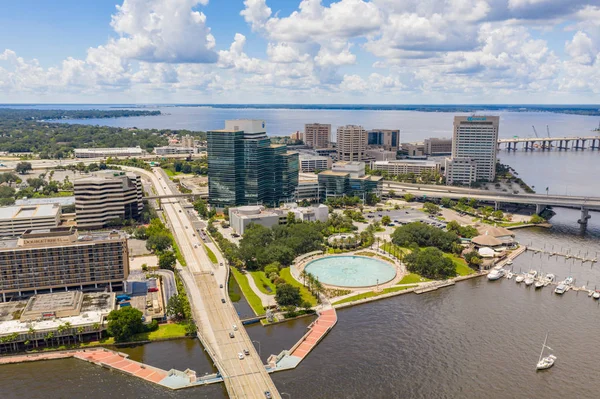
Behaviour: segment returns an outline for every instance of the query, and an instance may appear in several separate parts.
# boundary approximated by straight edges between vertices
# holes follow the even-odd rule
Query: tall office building
[[[207,142],[209,189],[209,204],[219,208],[230,206],[265,204],[270,205],[277,205],[281,202],[293,199],[298,181],[298,154],[294,152],[289,152],[285,145],[271,143],[267,135],[264,121],[256,120],[228,120],[225,124],[225,129],[207,132]]]
[[[337,128],[337,149],[338,161],[361,161],[365,152],[367,140],[367,133],[362,126],[352,125],[348,125]]]
[[[314,123],[310,124],[305,124],[305,131],[303,136],[304,142],[306,145],[315,149],[328,148],[330,147],[331,128],[331,124],[325,124]]]
[[[400,130],[380,129],[375,129],[367,131],[367,145],[370,147],[382,148],[388,151],[396,151],[400,149]]]
[[[140,216],[143,209],[143,194],[141,178],[133,173],[113,170],[109,171],[95,172],[93,176],[78,179],[74,181],[74,186],[76,217],[77,227],[82,228],[101,228],[115,220],[136,219]]]
[[[465,168],[457,166],[456,162],[446,171],[448,184],[455,183],[468,184],[474,181],[493,181],[495,177],[495,171],[497,156],[497,146],[499,126],[499,116],[456,116],[454,119],[454,125],[452,145],[452,156],[451,160],[460,159],[460,164],[464,166],[470,165],[469,159],[474,163],[475,171],[474,177],[469,173],[465,173]],[[461,174],[451,175],[455,171]]]

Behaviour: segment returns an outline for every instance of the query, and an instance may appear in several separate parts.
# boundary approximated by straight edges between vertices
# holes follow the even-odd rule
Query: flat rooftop
[[[41,204],[39,205],[17,205],[4,207],[0,207],[0,220],[25,219],[29,219],[39,217],[39,218],[56,217],[60,210],[59,205],[51,204]]]
[[[374,164],[377,165],[402,164],[413,165],[434,166],[436,166],[438,163],[434,161],[428,160],[422,160],[408,159],[406,160],[395,160],[375,161]]]
[[[41,198],[31,198],[19,199],[15,201],[15,205],[21,205],[19,206],[25,205],[29,206],[33,205],[58,204],[63,207],[75,204],[75,196],[69,196],[67,197]]]
[[[115,303],[115,293],[86,293],[82,295],[80,312],[76,315],[71,316],[36,320],[25,322],[20,321],[21,314],[29,301],[16,301],[0,303],[0,336],[4,336],[16,333],[27,333],[30,328],[34,328],[37,332],[54,330],[68,322],[75,328],[79,326],[90,325],[97,323],[101,323],[104,317],[114,309]],[[48,295],[57,295],[55,294],[41,294],[34,297],[44,308],[53,311],[59,311],[60,309],[51,309],[52,304],[56,302],[56,306],[64,305],[63,300],[56,297],[49,299],[43,298]],[[69,294],[72,292],[66,292],[63,294]]]
[[[28,230],[19,237],[13,237],[0,239],[0,251],[5,250],[19,248],[28,249],[51,246],[68,246],[86,243],[87,242],[104,241],[115,238],[112,232],[105,231],[93,232],[81,234],[74,228],[62,228]],[[29,240],[42,239],[44,238],[56,238],[57,242],[46,241],[37,245],[31,245],[19,246],[19,239]],[[61,237],[66,237],[71,236],[75,233],[75,240],[71,242],[57,241]],[[118,238],[124,238],[120,232],[114,231],[118,234]]]

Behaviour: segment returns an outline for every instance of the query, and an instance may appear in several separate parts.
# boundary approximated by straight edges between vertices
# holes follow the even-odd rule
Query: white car
[[[238,357],[240,360],[244,359],[244,355],[241,351],[239,354],[238,352]]]

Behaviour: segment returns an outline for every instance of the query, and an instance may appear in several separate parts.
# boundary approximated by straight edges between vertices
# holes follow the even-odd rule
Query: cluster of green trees
[[[128,147],[137,145],[148,151],[152,151],[155,147],[166,145],[168,141],[167,136],[171,134],[187,134],[206,139],[205,133],[180,130],[135,129],[47,122],[45,120],[104,118],[149,115],[158,115],[161,111],[129,110],[52,110],[16,109],[2,108],[0,112],[0,151],[5,151],[19,153],[31,152],[38,153],[41,158],[65,158],[71,155],[74,148],[97,147]]]
[[[176,160],[172,162],[161,162],[161,168],[170,170],[173,172],[179,172],[187,174],[192,173],[196,175],[208,175],[208,161],[207,157],[197,159],[193,159],[189,158],[185,160]]]
[[[403,247],[435,247],[447,252],[451,252],[460,253],[462,249],[460,245],[460,241],[456,233],[450,231],[446,232],[438,228],[419,222],[414,222],[396,228],[392,235],[392,242],[396,245]]]
[[[324,204],[336,209],[341,208],[354,207],[364,202],[357,196],[344,196],[340,197],[328,197]],[[376,205],[381,200],[376,194],[372,193],[367,193],[364,203],[371,206]]]
[[[169,300],[167,304],[166,312],[173,322],[185,325],[187,335],[195,335],[197,328],[192,316],[191,308],[185,289],[178,275],[176,275],[176,282],[178,290],[178,294],[173,295]]]
[[[115,338],[115,342],[129,342],[135,334],[146,332],[154,331],[158,329],[158,324],[156,320],[153,320],[151,324],[145,325],[143,321],[143,312],[133,307],[130,306],[111,311],[107,317],[108,322],[107,327],[107,333]]]
[[[150,222],[148,226],[140,226],[134,230],[134,237],[140,239],[146,239],[146,248],[154,253],[158,254],[158,261],[160,269],[166,269],[173,270],[176,263],[176,253],[171,249],[175,247],[174,239],[170,230],[158,218],[154,218]]]
[[[109,157],[106,161],[106,164],[115,165],[134,167],[143,169],[149,171],[151,170],[151,166],[143,160],[137,158],[121,159],[117,159]]]
[[[281,225],[275,226],[271,229],[265,227],[257,224],[250,224],[246,230],[239,246],[239,258],[249,270],[262,270],[268,263],[277,262],[284,266],[290,265],[294,258],[301,254],[321,249],[323,245],[323,225],[319,222],[312,223],[296,223],[288,225]]]
[[[456,269],[452,260],[444,256],[444,254],[440,249],[432,247],[428,247],[423,249],[413,248],[412,252],[404,256],[403,260],[409,271],[431,279],[445,279],[451,277],[456,276]]]
[[[473,238],[479,234],[477,229],[471,226],[461,226],[457,221],[452,221],[447,224],[446,228],[450,232],[452,232],[461,237],[466,238]]]
[[[474,250],[469,252],[464,255],[464,258],[468,265],[473,268],[478,269],[481,264],[483,263],[483,260],[481,256],[477,251]]]
[[[434,215],[440,212],[440,207],[437,205],[431,202],[425,202],[423,205],[423,210],[427,213]]]
[[[66,177],[63,182],[52,180],[53,171],[49,171],[49,180],[46,179],[47,174],[43,173],[35,177],[28,178],[25,180],[28,186],[24,187],[17,191],[12,185],[15,184],[20,184],[23,182],[22,178],[10,172],[0,173],[0,183],[7,183],[8,185],[0,186],[0,205],[5,206],[14,204],[16,199],[25,197],[29,198],[50,197],[64,195],[72,195],[73,183]]]

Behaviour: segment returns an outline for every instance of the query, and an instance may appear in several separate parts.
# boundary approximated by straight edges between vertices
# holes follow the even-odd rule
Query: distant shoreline
[[[277,104],[272,104],[0,104],[0,108],[7,107],[27,108],[48,107],[57,107],[54,109],[74,109],[78,106],[87,107],[93,106],[100,107],[126,109],[133,109],[193,107],[198,107],[222,109],[274,109],[297,110],[336,110],[359,111],[402,111],[425,112],[454,113],[494,112],[543,112],[590,116],[600,116],[600,104],[574,104],[570,105],[562,104],[545,105],[535,104],[451,104],[447,105],[437,104],[329,104]]]

